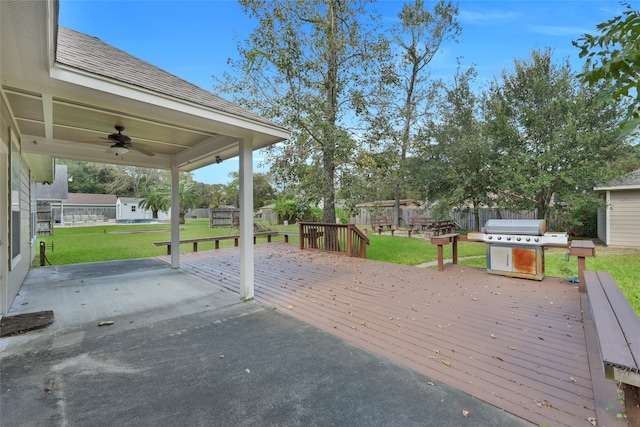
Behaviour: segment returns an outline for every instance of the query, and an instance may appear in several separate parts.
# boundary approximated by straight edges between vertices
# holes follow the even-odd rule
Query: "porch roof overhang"
[[[286,129],[239,106],[134,57],[95,38],[58,25],[58,0],[11,0],[0,2],[0,61],[1,93],[19,131],[23,156],[33,165],[34,176],[38,182],[53,181],[53,157],[163,169],[177,168],[183,171],[191,171],[239,155],[240,140],[250,141],[253,151],[287,139],[290,135]],[[115,132],[116,125],[125,127],[124,133],[131,138],[134,149],[119,157],[109,149],[113,142],[106,137]]]

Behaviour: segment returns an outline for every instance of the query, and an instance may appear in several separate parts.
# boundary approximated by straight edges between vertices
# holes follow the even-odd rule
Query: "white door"
[[[489,270],[499,271],[512,272],[512,247],[507,247],[495,245],[490,245],[490,263]]]

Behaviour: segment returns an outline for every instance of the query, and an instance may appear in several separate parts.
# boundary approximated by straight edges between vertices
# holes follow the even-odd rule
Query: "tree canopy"
[[[273,171],[281,181],[292,183],[298,186],[298,196],[312,200],[323,200],[325,222],[335,222],[335,194],[341,173],[346,173],[356,146],[353,135],[358,116],[366,109],[368,99],[384,78],[387,41],[382,33],[372,30],[379,18],[368,13],[365,7],[368,1],[310,0],[239,0],[245,12],[258,21],[257,25],[249,39],[239,46],[241,60],[233,64],[241,77],[226,75],[226,81],[218,87],[224,92],[232,94],[241,105],[259,112],[266,117],[278,120],[292,131],[291,140],[270,148]]]
[[[629,134],[638,128],[640,122],[640,12],[632,9],[628,3],[623,3],[627,9],[621,14],[604,23],[597,25],[598,35],[586,34],[573,43],[580,49],[580,58],[586,58],[585,71],[580,75],[584,82],[593,87],[606,82],[602,94],[604,102],[624,100],[628,102],[626,118],[622,123],[623,134]]]

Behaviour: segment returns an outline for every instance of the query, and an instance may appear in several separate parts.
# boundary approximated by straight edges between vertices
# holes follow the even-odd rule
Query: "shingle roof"
[[[69,193],[67,201],[65,204],[82,205],[100,205],[115,206],[117,199],[116,195],[104,194],[73,193]]]
[[[612,181],[608,184],[611,186],[621,186],[640,185],[640,168],[630,173],[624,177],[620,179]]]
[[[55,165],[55,180],[50,184],[36,183],[36,196],[38,200],[47,200],[54,201],[67,200],[68,196],[68,173],[66,165]]]
[[[73,67],[88,72],[142,88],[161,94],[196,104],[200,106],[238,116],[250,120],[282,128],[275,123],[182,79],[106,43],[95,37],[90,36],[59,25],[56,58],[58,63]]]

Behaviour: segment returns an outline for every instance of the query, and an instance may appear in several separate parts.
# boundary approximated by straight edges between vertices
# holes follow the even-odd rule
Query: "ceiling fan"
[[[117,156],[121,156],[125,154],[131,150],[137,151],[148,156],[154,156],[154,153],[137,147],[134,147],[130,137],[121,133],[124,131],[124,127],[116,124],[115,128],[118,132],[108,135],[108,140],[114,144],[110,147],[109,151],[113,152]]]

